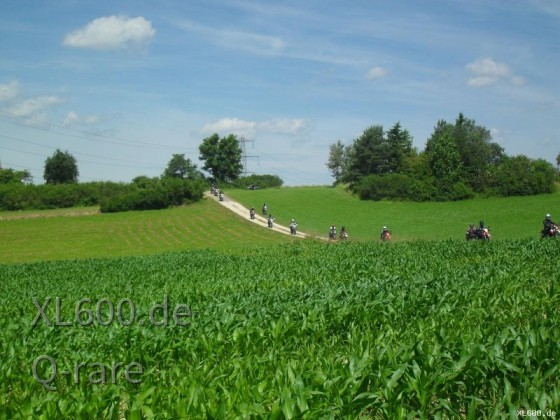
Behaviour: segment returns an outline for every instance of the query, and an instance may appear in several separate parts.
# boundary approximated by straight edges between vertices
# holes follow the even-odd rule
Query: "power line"
[[[71,153],[79,156],[83,156],[111,160],[117,162],[125,162],[137,164],[132,167],[143,168],[159,169],[159,166],[145,165],[145,162],[139,162],[125,159],[121,159],[113,158],[105,156],[93,155],[88,153],[84,153],[76,152],[71,151]],[[43,144],[33,142],[28,140],[24,140],[17,137],[9,136],[4,135],[6,134],[0,134],[0,137],[2,137],[22,143],[30,144],[36,146],[43,147],[47,149],[54,150],[58,149],[57,147],[47,146]],[[11,149],[11,150],[22,153],[32,153],[30,152],[26,152],[22,150]]]
[[[91,132],[84,131],[51,123],[42,123],[43,126],[48,127],[53,127],[62,130],[70,131],[70,133],[55,131],[37,126],[32,126],[13,120],[18,119],[22,117],[4,110],[0,110],[0,114],[5,114],[13,119],[1,118],[2,121],[26,128],[33,129],[56,134],[93,141],[92,137],[96,137],[95,141],[131,147],[145,147],[161,149],[184,150],[192,151],[195,149],[189,148],[184,148],[180,146],[154,143],[131,140],[119,137],[106,135],[101,133]],[[72,134],[72,132],[78,133],[80,134]]]

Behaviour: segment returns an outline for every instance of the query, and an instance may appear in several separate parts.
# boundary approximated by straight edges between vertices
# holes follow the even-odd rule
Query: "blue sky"
[[[415,147],[422,150],[438,119],[453,122],[460,112],[492,131],[493,138],[511,155],[521,154],[554,162],[560,150],[560,2],[556,0],[383,1],[365,0],[252,1],[238,0],[172,1],[1,0],[0,5],[0,161],[3,167],[31,170],[35,183],[42,183],[44,160],[58,148],[72,152],[78,161],[81,181],[102,180],[129,181],[137,175],[160,176],[173,153],[183,153],[200,167],[198,144],[214,132],[224,135],[232,133],[251,141],[247,147],[249,172],[279,174],[287,185],[331,184],[332,180],[325,165],[329,145],[340,139],[347,145],[370,125],[381,124],[387,130],[397,121],[412,134]]]

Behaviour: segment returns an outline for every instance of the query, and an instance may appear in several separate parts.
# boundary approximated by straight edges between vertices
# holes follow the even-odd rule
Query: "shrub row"
[[[200,199],[207,187],[206,183],[200,180],[165,179],[142,186],[137,183],[93,182],[88,183],[28,185],[22,184],[6,184],[0,185],[0,210],[12,211],[17,210],[66,208],[70,207],[100,205],[102,212],[165,208],[171,205],[178,205]]]
[[[229,187],[236,188],[240,188],[245,189],[253,185],[257,185],[259,189],[260,188],[268,188],[281,187],[283,184],[283,180],[279,176],[275,175],[261,175],[253,174],[248,176],[242,177],[230,183]]]
[[[170,178],[163,180],[157,184],[146,188],[135,188],[125,193],[108,197],[101,200],[100,207],[100,212],[117,212],[133,210],[149,210],[162,209],[174,205],[179,205],[193,202],[202,198],[204,190],[208,187],[203,180],[185,180],[177,178]]]
[[[473,190],[462,182],[458,182],[452,185],[443,185],[437,186],[436,181],[432,178],[426,180],[422,179],[415,179],[403,174],[390,174],[386,175],[370,175],[363,178],[357,183],[353,185],[353,189],[362,200],[379,200],[383,199],[394,200],[429,201],[452,201],[470,198],[474,196]]]
[[[22,184],[6,184],[0,185],[0,210],[16,210],[39,209],[47,209],[97,205],[103,197],[108,197],[121,194],[130,189],[130,185],[124,183],[106,182],[91,182],[89,183],[28,185]]]

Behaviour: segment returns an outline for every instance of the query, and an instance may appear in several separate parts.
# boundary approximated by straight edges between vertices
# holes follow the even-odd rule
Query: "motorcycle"
[[[290,231],[291,235],[296,235],[297,233],[297,224],[291,224],[290,227]]]
[[[335,229],[331,229],[329,232],[329,240],[335,240],[336,238],[336,231]]]
[[[274,217],[273,219],[272,216],[269,216],[267,220],[267,223],[269,228],[273,228]]]
[[[219,201],[223,201],[222,202],[224,201],[224,197],[223,193],[220,193],[219,196]]]
[[[478,227],[480,228],[469,227],[469,228],[466,233],[466,240],[490,240],[491,236],[489,228],[486,227],[482,228]]]
[[[342,231],[340,234],[340,240],[343,241],[347,240],[348,238],[348,233],[346,231]]]
[[[545,229],[542,231],[541,232],[541,238],[555,238],[559,236],[560,236],[560,231],[558,227],[559,226],[554,225],[547,229]]]
[[[388,230],[383,230],[380,237],[381,241],[390,241],[391,239],[391,232]]]
[[[252,208],[250,211],[250,218],[251,220],[255,220],[255,212]]]

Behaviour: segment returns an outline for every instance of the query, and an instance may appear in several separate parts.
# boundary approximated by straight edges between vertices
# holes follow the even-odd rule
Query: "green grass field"
[[[337,243],[296,239],[261,228],[229,212],[211,199],[187,206],[158,211],[99,214],[95,208],[0,213],[0,355],[0,418],[276,418],[517,418],[520,410],[560,411],[560,326],[559,241],[537,239],[544,213],[555,213],[560,195],[464,201],[455,203],[400,203],[359,201],[340,188],[313,187],[225,192],[239,201],[259,209],[265,201],[281,225],[296,217],[303,232],[325,236],[330,223],[346,224],[355,242]],[[482,218],[491,226],[496,242],[464,242],[465,227]],[[169,300],[168,327],[151,323],[149,311],[166,296]],[[189,326],[175,326],[174,309],[179,304],[189,305]],[[381,244],[376,237],[383,223],[393,229],[397,243]],[[125,367],[134,362],[143,367],[139,383],[128,382]],[[163,310],[154,312],[161,322]]]
[[[387,225],[393,232],[393,239],[397,241],[406,240],[439,240],[453,238],[463,239],[466,229],[471,222],[477,224],[481,219],[490,226],[493,239],[538,238],[545,213],[552,213],[553,219],[560,220],[560,193],[526,197],[498,198],[480,198],[466,201],[437,203],[389,202],[360,201],[342,188],[316,187],[294,187],[257,190],[237,190],[225,191],[231,197],[249,207],[254,207],[259,213],[263,203],[267,203],[269,210],[280,224],[288,224],[291,218],[295,218],[301,231],[316,235],[327,236],[330,225],[334,223],[338,229],[344,224],[348,230],[351,238],[363,240],[377,239],[383,225]]]
[[[15,212],[0,212],[0,263],[136,255],[193,249],[208,248],[224,251],[263,246],[292,239],[256,226],[224,209],[210,199],[205,199],[193,205],[165,210],[108,214],[99,214],[96,208],[85,208]],[[544,213],[552,213],[556,217],[555,210],[560,208],[560,193],[527,197],[478,199],[458,202],[436,203],[387,202],[360,201],[341,188],[319,187],[298,187],[260,190],[233,190],[225,192],[248,207],[254,206],[259,212],[262,204],[266,202],[277,223],[288,225],[291,218],[296,218],[300,231],[326,238],[330,224],[345,225],[353,240],[377,240],[381,227],[386,224],[393,232],[393,241],[462,239],[469,223],[477,223],[482,218],[490,227],[494,239],[538,238]]]
[[[84,208],[0,213],[0,263],[138,255],[193,249],[211,248],[224,251],[272,244],[291,240],[291,238],[273,233],[245,221],[224,209],[211,199],[205,199],[192,205],[164,210],[103,214],[97,213],[97,208]]]

